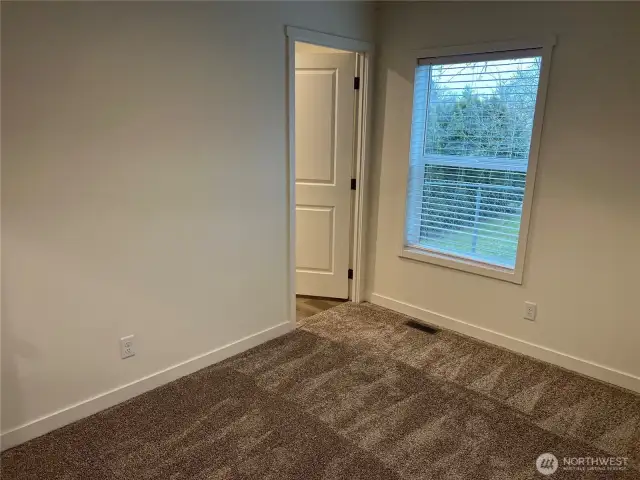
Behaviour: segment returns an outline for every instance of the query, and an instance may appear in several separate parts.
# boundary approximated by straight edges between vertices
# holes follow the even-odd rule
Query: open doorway
[[[292,309],[292,322],[296,321],[347,300],[359,301],[359,288],[355,276],[361,250],[362,211],[366,114],[366,90],[368,83],[364,81],[370,46],[365,43],[319,33],[287,28],[289,47],[289,89],[290,183],[290,214],[291,232],[290,245]]]
[[[337,300],[347,300],[349,296],[349,272],[351,268],[351,243],[353,195],[351,188],[354,160],[356,105],[356,92],[353,81],[357,76],[357,53],[295,41],[295,113],[296,231],[295,255],[296,259],[296,320],[335,305]]]

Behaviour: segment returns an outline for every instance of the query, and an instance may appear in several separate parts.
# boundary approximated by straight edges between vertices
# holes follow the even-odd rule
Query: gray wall
[[[385,4],[378,16],[378,45],[381,55],[377,63],[373,173],[368,291],[386,298],[397,307],[407,303],[454,328],[619,383],[640,390],[640,311],[636,306],[640,267],[640,156],[638,150],[640,91],[640,57],[636,51],[640,41],[640,4],[628,3],[457,3],[424,3]],[[411,116],[412,72],[417,49],[543,37],[556,33],[557,43],[552,59],[524,275],[523,286],[400,258],[403,225],[405,172],[403,166],[408,160]],[[524,300],[538,302],[538,320],[534,323],[522,320]]]
[[[285,87],[285,24],[368,40],[372,38],[373,10],[367,4],[291,2],[276,3],[148,2],[24,3],[2,5],[2,428],[5,432],[261,331],[287,322],[287,183]],[[135,333],[138,355],[123,362],[119,356],[118,338]]]

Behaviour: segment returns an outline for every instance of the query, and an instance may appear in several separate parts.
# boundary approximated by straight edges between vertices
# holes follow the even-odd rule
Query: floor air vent
[[[406,327],[407,326],[424,332],[430,334],[436,334],[439,330],[431,326],[424,324],[421,323],[414,320],[410,320],[405,323]]]

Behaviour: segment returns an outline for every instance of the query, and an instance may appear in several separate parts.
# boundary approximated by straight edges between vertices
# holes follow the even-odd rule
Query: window
[[[479,273],[512,280],[524,250],[520,247],[527,188],[532,188],[533,178],[528,178],[535,162],[530,156],[541,73],[542,49],[512,51],[419,59],[415,76],[404,252],[441,263],[463,269],[470,265]]]

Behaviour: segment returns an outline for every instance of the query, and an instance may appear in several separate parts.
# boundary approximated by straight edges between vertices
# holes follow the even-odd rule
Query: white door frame
[[[288,205],[287,212],[289,231],[287,248],[288,252],[288,294],[289,316],[292,326],[296,327],[296,303],[295,280],[296,276],[295,239],[295,208],[296,204],[295,193],[295,41],[354,52],[358,55],[358,74],[360,78],[360,87],[356,97],[355,167],[357,187],[354,205],[353,228],[353,251],[351,262],[354,274],[350,289],[350,299],[353,303],[362,301],[364,286],[363,276],[364,272],[365,206],[367,179],[367,158],[370,148],[371,117],[372,65],[374,45],[368,42],[295,27],[286,26],[285,31],[287,39],[287,73],[286,80],[287,122],[288,192],[287,199]]]

